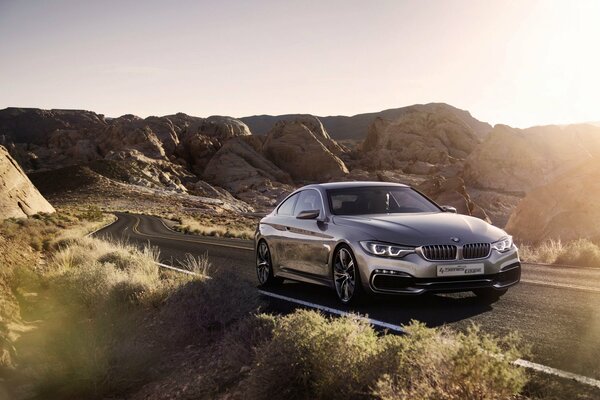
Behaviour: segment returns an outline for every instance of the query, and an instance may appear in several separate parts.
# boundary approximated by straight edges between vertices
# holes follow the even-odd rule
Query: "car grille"
[[[422,246],[421,249],[423,256],[428,260],[434,261],[455,260],[457,256],[457,247],[453,245],[429,245],[425,246]]]
[[[473,243],[471,244],[465,244],[463,247],[463,259],[473,259],[484,258],[489,255],[492,246],[488,243]]]

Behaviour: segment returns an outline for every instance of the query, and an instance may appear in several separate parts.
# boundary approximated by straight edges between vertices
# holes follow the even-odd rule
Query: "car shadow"
[[[370,318],[397,325],[405,325],[414,320],[421,322],[430,327],[435,327],[451,323],[468,320],[473,317],[493,310],[493,305],[483,303],[471,293],[444,294],[412,296],[382,295],[364,297],[358,305],[345,306],[339,303],[332,289],[315,285],[287,281],[283,285],[266,290],[279,295],[342,311],[366,315]],[[289,304],[281,304],[287,301],[270,298],[271,307],[283,311],[294,307]]]

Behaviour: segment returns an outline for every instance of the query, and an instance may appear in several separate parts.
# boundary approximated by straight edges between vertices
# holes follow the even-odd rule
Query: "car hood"
[[[333,216],[333,224],[360,230],[365,234],[365,239],[373,239],[386,242],[414,246],[433,244],[459,244],[485,242],[494,242],[506,235],[504,231],[480,219],[464,215],[438,212],[434,213],[399,214],[393,215],[384,214],[374,215],[340,216]],[[454,242],[451,238],[458,238],[460,242]]]

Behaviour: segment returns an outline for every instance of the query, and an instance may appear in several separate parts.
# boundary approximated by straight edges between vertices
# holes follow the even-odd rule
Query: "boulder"
[[[343,176],[349,172],[343,161],[330,150],[338,151],[333,140],[324,135],[325,131],[314,125],[314,121],[292,120],[294,121],[281,121],[275,124],[274,128],[268,134],[263,147],[263,152],[267,158],[284,171],[288,172],[295,181],[327,181],[332,178]],[[314,133],[311,129],[315,129]]]
[[[4,147],[0,146],[0,220],[8,218],[18,218],[25,217],[42,212],[47,213],[54,213],[54,209],[39,192],[31,182],[24,172]]]

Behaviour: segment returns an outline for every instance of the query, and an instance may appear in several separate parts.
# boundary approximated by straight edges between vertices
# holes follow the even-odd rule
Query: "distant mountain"
[[[405,107],[385,110],[377,112],[359,114],[352,116],[317,116],[333,139],[356,139],[363,140],[367,135],[368,129],[372,122],[378,117],[388,120],[395,120],[409,113],[417,111],[430,112],[449,112],[453,114],[471,128],[479,137],[483,138],[492,130],[492,126],[485,122],[480,121],[473,117],[468,111],[459,109],[450,105],[443,103],[430,103],[426,104],[418,104]],[[242,121],[249,127],[253,134],[260,135],[266,135],[278,121],[294,119],[300,117],[305,117],[307,114],[288,114],[275,116],[269,115],[260,115],[238,118]]]

